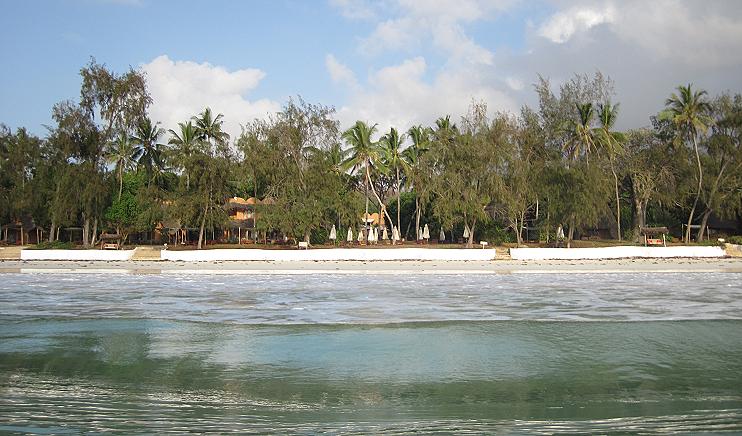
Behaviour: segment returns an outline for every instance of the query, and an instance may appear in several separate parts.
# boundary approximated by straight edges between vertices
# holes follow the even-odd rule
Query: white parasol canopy
[[[470,234],[470,231],[468,225],[465,225],[464,229],[463,238],[469,238]]]
[[[335,240],[337,239],[337,233],[335,225],[333,224],[329,234],[329,239],[334,241]]]
[[[363,242],[364,240],[363,235],[363,231],[359,231],[358,234],[358,236],[357,241],[359,242]]]
[[[418,228],[417,235],[417,240],[422,240],[423,230],[422,228]]]
[[[440,243],[441,242],[445,241],[445,233],[442,227],[440,230],[439,239]]]
[[[353,240],[353,233],[351,228],[349,226],[347,234],[347,239],[346,237],[347,242],[352,242]]]
[[[430,239],[429,227],[428,224],[425,224],[423,231],[423,239]]]
[[[392,232],[392,240],[395,241],[399,241],[400,239],[399,232],[396,226],[394,226]]]
[[[382,233],[382,240],[387,240],[389,239],[387,229],[385,226]]]

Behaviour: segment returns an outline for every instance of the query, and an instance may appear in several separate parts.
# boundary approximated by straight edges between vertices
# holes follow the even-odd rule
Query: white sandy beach
[[[199,262],[153,261],[35,261],[7,260],[0,261],[0,273],[114,273],[155,274],[440,274],[501,274],[524,273],[592,273],[641,272],[742,272],[742,258],[725,258],[703,259],[682,258],[678,259],[624,259],[602,260],[551,260],[529,261],[504,260],[488,261],[294,261],[277,262],[271,261],[215,261]]]

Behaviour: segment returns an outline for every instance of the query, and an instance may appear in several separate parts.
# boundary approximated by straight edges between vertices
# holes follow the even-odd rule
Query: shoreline
[[[58,261],[0,260],[0,273],[84,273],[107,274],[235,274],[258,275],[373,274],[397,275],[401,274],[442,275],[478,274],[567,273],[577,274],[592,273],[742,273],[742,258],[652,258],[628,258],[623,259],[589,260],[544,260],[530,261],[508,260],[480,261],[263,261],[203,261],[199,262],[144,260],[108,261]]]

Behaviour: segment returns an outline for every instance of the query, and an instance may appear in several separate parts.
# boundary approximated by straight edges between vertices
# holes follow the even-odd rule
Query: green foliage
[[[703,224],[711,217],[737,218],[742,212],[742,95],[723,94],[709,100],[704,92],[682,85],[666,102],[666,110],[651,119],[652,128],[622,133],[614,130],[619,104],[612,105],[613,82],[601,74],[573,76],[554,91],[544,77],[536,85],[538,111],[525,107],[519,114],[499,113],[489,117],[485,104],[475,102],[458,124],[449,116],[438,118],[430,127],[415,126],[403,133],[392,127],[377,139],[376,125],[359,121],[341,134],[334,109],[293,99],[269,119],[248,121],[232,149],[223,127],[223,115],[207,108],[169,132],[168,145],[164,145],[163,130],[145,112],[151,102],[142,72],[132,70],[118,75],[93,60],[81,70],[82,81],[80,102],[62,101],[52,108],[53,125],[47,138],[37,138],[22,129],[13,132],[0,125],[0,222],[5,223],[31,218],[46,230],[81,225],[86,245],[95,241],[95,232],[115,230],[122,233],[150,230],[166,220],[200,232],[201,240],[209,230],[221,229],[229,222],[224,200],[234,195],[253,196],[265,203],[257,205],[256,227],[268,235],[325,243],[329,226],[357,231],[363,211],[384,213],[385,224],[398,224],[402,233],[413,239],[418,226],[429,225],[434,238],[441,227],[460,235],[465,225],[475,229],[471,241],[519,242],[523,227],[534,226],[551,235],[561,223],[570,234],[596,226],[621,224],[625,234],[637,238],[639,225],[665,225],[679,235],[681,222]]]
[[[55,241],[51,242],[45,241],[30,247],[28,249],[40,250],[53,249],[71,249],[75,246],[70,242]]]
[[[728,242],[732,244],[742,245],[742,235],[734,235],[736,236],[731,236],[727,238],[726,237],[726,242]]]

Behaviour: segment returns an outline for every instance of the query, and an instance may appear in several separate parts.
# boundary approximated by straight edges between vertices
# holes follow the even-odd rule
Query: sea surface
[[[0,274],[0,433],[76,434],[91,433],[155,434],[197,432],[276,434],[673,434],[742,433],[742,273],[679,273],[435,275],[188,275],[171,273],[158,275],[49,274]]]

